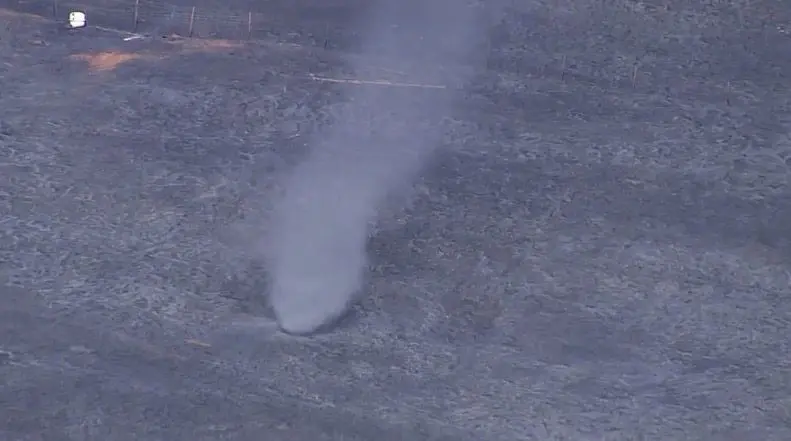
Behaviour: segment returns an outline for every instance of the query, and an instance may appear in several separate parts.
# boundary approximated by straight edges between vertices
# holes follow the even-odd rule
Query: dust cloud
[[[442,119],[451,114],[454,100],[453,84],[463,84],[469,76],[462,67],[479,55],[483,31],[479,7],[464,0],[400,1],[380,1],[368,17],[362,56],[356,58],[400,74],[402,81],[415,84],[452,84],[445,89],[356,84],[349,86],[340,114],[328,128],[316,136],[306,159],[283,181],[284,195],[277,201],[267,243],[268,268],[271,281],[270,301],[282,330],[293,334],[309,334],[329,326],[341,317],[362,290],[367,268],[366,244],[370,227],[376,220],[383,202],[392,194],[406,190],[440,143]],[[361,71],[370,66],[354,66]]]

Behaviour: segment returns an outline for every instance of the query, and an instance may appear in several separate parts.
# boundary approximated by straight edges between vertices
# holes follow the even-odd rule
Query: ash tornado
[[[480,55],[480,41],[484,32],[478,7],[465,0],[415,0],[379,1],[370,15],[360,63],[355,70],[376,67],[400,73],[399,82],[428,85],[448,85],[446,89],[358,84],[349,86],[340,114],[330,126],[313,138],[307,158],[293,170],[283,183],[283,195],[277,202],[267,242],[267,259],[271,282],[269,299],[281,329],[290,334],[310,334],[330,326],[343,315],[362,290],[367,267],[366,245],[370,227],[377,219],[383,203],[392,193],[406,190],[440,143],[440,122],[452,112],[454,84],[463,84],[469,77],[470,62]]]

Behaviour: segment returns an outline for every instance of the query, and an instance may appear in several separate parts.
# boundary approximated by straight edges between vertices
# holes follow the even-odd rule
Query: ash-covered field
[[[670,8],[632,1],[528,2],[518,11],[491,15],[490,54],[465,66],[446,66],[431,79],[447,87],[434,89],[404,74],[387,59],[308,46],[150,38],[123,42],[122,36],[90,28],[70,33],[36,17],[0,11],[0,379],[0,440],[100,440],[235,441],[608,440],[783,441],[791,439],[791,153],[789,95],[791,12],[769,0],[717,5],[665,2]],[[302,339],[279,332],[267,303],[268,271],[260,255],[274,202],[287,175],[343,109],[343,101],[364,89],[409,96],[420,102],[453,102],[447,114],[436,115],[440,149],[413,184],[414,192],[385,206],[370,232],[364,293],[350,315],[329,332]],[[453,73],[471,72],[462,91]]]

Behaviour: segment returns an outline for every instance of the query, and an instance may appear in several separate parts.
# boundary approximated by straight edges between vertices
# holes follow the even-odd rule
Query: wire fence
[[[347,38],[338,30],[336,20],[306,20],[295,16],[286,8],[267,13],[198,6],[189,6],[151,0],[12,0],[11,10],[49,17],[65,21],[70,11],[80,11],[85,13],[89,24],[136,33],[169,35],[173,34],[195,38],[215,38],[241,40],[276,40],[289,43],[321,45],[326,48],[342,46]]]

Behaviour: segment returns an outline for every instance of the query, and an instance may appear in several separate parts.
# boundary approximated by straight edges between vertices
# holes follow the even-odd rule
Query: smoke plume
[[[343,314],[361,290],[367,266],[366,245],[370,226],[376,219],[382,203],[392,193],[407,188],[436,148],[441,134],[440,123],[452,110],[453,88],[390,87],[363,84],[351,86],[341,113],[330,127],[315,137],[308,157],[285,179],[283,197],[277,202],[268,240],[268,266],[271,278],[270,302],[283,331],[296,334],[308,334],[330,324]],[[375,60],[377,66],[401,73],[404,83],[440,85],[466,80],[462,66],[471,60],[481,34],[477,9],[463,0],[400,1],[379,1],[369,17],[361,60]]]

